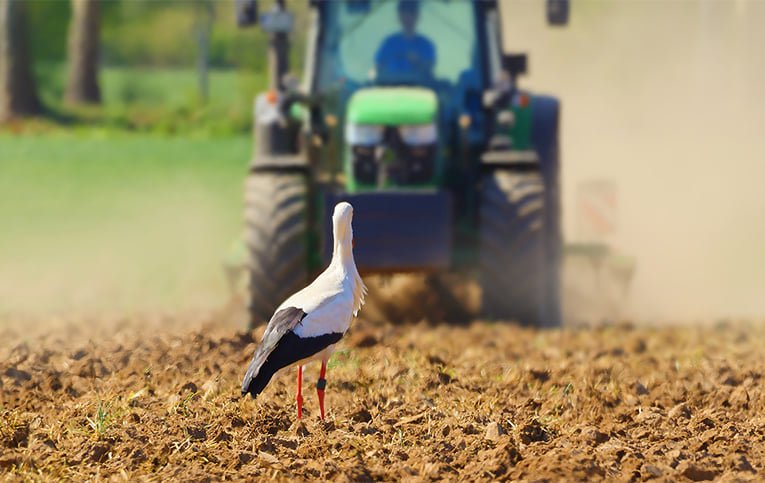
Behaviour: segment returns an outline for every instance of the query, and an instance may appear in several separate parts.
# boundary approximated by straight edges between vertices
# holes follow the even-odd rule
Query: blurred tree
[[[214,17],[214,6],[211,0],[199,0],[197,3],[197,8],[195,26],[195,32],[198,44],[197,61],[197,71],[200,99],[206,103],[209,97],[209,64],[210,38]]]
[[[68,57],[69,67],[66,94],[66,101],[72,103],[100,103],[101,98],[98,80],[98,57],[100,24],[99,19],[99,6],[100,0],[71,0],[72,12],[68,36]]]
[[[23,0],[0,0],[0,122],[14,117],[30,115],[40,112],[41,108],[32,71],[27,39],[25,3]]]

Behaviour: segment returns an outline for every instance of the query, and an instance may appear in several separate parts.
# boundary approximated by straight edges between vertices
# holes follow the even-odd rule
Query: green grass
[[[73,131],[58,129],[43,135],[0,133],[0,311],[108,310],[200,307],[221,302],[227,294],[219,265],[233,240],[240,234],[242,213],[242,186],[251,149],[249,136],[213,138],[201,135],[169,137],[121,132],[111,129],[81,127]]]
[[[187,105],[199,102],[198,78],[195,70],[191,68],[111,67],[102,67],[99,77],[103,103],[109,106],[122,106],[129,104],[149,105],[159,103],[171,107]],[[265,74],[231,69],[231,70],[210,70],[210,99],[213,104],[227,105],[244,100],[251,102],[253,94],[258,90],[265,87]],[[42,63],[37,66],[36,71],[40,77],[42,94],[51,102],[62,96],[64,88],[66,69],[64,64]]]
[[[63,103],[65,79],[65,65],[56,63],[39,63],[36,68],[40,93],[43,102],[54,114],[54,122],[43,123],[46,130],[58,127],[74,128],[95,125],[109,129],[130,130],[163,134],[192,133],[202,133],[210,135],[229,135],[248,132],[251,126],[253,100],[255,95],[266,88],[266,78],[264,74],[245,70],[213,70],[208,74],[209,96],[206,102],[201,99],[197,75],[193,68],[106,67],[101,69],[99,78],[102,98],[101,106],[80,107],[74,108]]]
[[[231,70],[210,72],[210,95],[207,102],[200,101],[194,69],[104,68],[101,72],[102,105],[74,108],[62,104],[65,69],[61,64],[50,63],[37,65],[41,97],[52,115],[21,122],[0,130],[0,312],[105,311],[206,308],[223,302],[227,294],[220,263],[240,234],[242,214],[242,185],[251,151],[252,98],[264,84],[263,75]]]
[[[93,418],[85,417],[88,424],[93,431],[96,437],[100,438],[104,436],[113,419],[110,410],[110,405],[100,400]]]

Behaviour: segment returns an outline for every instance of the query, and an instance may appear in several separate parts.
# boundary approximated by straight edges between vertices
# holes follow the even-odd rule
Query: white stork
[[[252,360],[248,367],[242,383],[242,395],[249,393],[254,398],[262,392],[274,374],[281,369],[294,365],[298,366],[297,391],[297,418],[302,419],[302,366],[312,360],[321,360],[321,372],[316,386],[320,407],[321,420],[324,420],[324,390],[326,386],[326,366],[336,344],[348,329],[352,319],[358,312],[363,304],[367,290],[357,270],[353,256],[352,206],[346,202],[341,202],[336,205],[332,216],[334,247],[331,261],[327,269],[309,285],[288,298],[276,310],[267,326],[260,344],[256,349]]]

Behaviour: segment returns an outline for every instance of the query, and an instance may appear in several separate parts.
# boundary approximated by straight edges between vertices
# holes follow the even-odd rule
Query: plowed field
[[[84,330],[53,329],[41,335],[26,335],[20,328],[4,329],[0,351],[0,471],[7,478],[84,479],[244,479],[399,480],[590,479],[643,480],[765,479],[765,355],[762,328],[728,323],[706,328],[636,328],[628,326],[541,332],[505,324],[476,323],[459,327],[426,324],[387,326],[357,320],[330,364],[327,392],[328,421],[320,422],[313,384],[319,368],[308,366],[304,383],[305,411],[302,425],[294,425],[295,370],[278,376],[256,401],[238,396],[240,379],[260,335],[209,324],[190,331],[131,321]]]

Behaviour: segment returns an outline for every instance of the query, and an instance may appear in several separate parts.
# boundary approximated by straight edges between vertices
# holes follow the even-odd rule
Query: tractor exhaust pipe
[[[281,92],[285,91],[284,79],[289,70],[289,33],[292,28],[292,16],[287,12],[285,0],[276,0],[272,9],[259,15],[258,0],[236,0],[236,18],[238,26],[243,28],[259,24],[262,30],[270,34],[268,57],[269,77],[269,89]]]
[[[285,76],[289,71],[289,40],[287,32],[279,30],[271,33],[269,53],[268,58],[270,77],[269,88],[280,92],[284,92],[284,80]],[[286,13],[285,0],[277,0],[273,11],[276,16]]]

